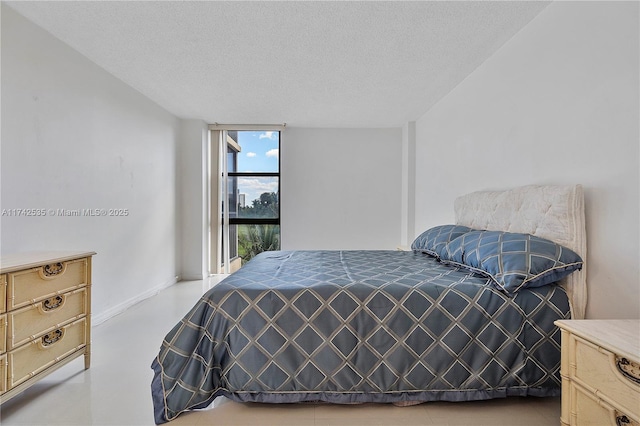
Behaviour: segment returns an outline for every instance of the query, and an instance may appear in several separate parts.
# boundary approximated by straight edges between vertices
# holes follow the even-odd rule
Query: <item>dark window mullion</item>
[[[275,172],[228,172],[228,176],[231,177],[279,177],[281,173]]]
[[[280,225],[280,218],[229,218],[229,225],[249,225],[253,224],[262,225]]]

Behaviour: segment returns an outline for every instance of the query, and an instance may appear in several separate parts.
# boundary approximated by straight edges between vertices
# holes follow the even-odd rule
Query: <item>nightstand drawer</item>
[[[8,304],[7,309],[10,310],[30,304],[38,300],[46,299],[54,296],[60,293],[72,290],[87,284],[87,258],[77,260],[54,263],[18,272],[8,274]]]
[[[86,333],[86,321],[84,318],[56,329],[8,353],[9,371],[9,378],[8,383],[9,387],[13,387],[39,373],[63,358],[85,347],[87,342]]]
[[[613,401],[630,415],[640,416],[640,385],[631,378],[625,376],[624,368],[636,376],[640,373],[640,367],[633,363],[629,366],[625,366],[623,359],[610,352],[576,336],[572,336],[575,353],[575,370],[571,375],[571,379],[579,383],[603,399]],[[634,364],[636,368],[635,375],[633,371]]]
[[[638,422],[624,413],[620,412],[605,402],[598,400],[587,391],[585,391],[578,385],[571,386],[572,397],[572,401],[575,401],[575,407],[572,407],[571,411],[573,419],[572,424],[583,426],[640,426]]]
[[[8,318],[8,331],[9,337],[7,345],[9,350],[28,342],[38,336],[54,330],[64,324],[86,315],[88,311],[87,300],[87,291],[85,287],[71,292],[57,295],[9,313]]]

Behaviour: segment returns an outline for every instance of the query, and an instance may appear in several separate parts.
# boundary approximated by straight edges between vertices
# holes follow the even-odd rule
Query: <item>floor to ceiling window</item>
[[[229,273],[236,270],[262,251],[280,250],[280,130],[251,130],[225,130],[212,132],[212,140],[218,141],[219,150],[218,173],[212,173],[212,178],[219,179],[219,184],[211,186],[219,189],[217,196],[212,199],[212,229],[219,232],[212,232],[212,260],[212,273]]]

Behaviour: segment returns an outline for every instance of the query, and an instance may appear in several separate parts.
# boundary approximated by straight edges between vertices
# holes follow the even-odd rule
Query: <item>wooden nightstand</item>
[[[0,259],[0,349],[0,404],[17,395],[47,375],[79,356],[84,356],[85,369],[90,367],[91,315],[91,262],[94,252],[34,252],[6,256]]]
[[[554,322],[562,331],[562,356],[561,360],[562,398],[561,426],[581,426],[585,425],[602,426],[640,426],[640,320],[561,320]]]

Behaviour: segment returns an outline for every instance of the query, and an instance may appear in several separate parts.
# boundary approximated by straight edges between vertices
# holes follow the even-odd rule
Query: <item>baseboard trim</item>
[[[98,314],[92,313],[91,320],[92,326],[98,325],[122,313],[132,306],[158,294],[161,291],[175,284],[179,281],[179,277],[176,277],[164,283],[150,289],[113,307],[105,311]]]
[[[182,275],[181,280],[184,281],[197,281],[205,279],[206,277],[201,274],[200,275],[194,274],[192,275]]]

